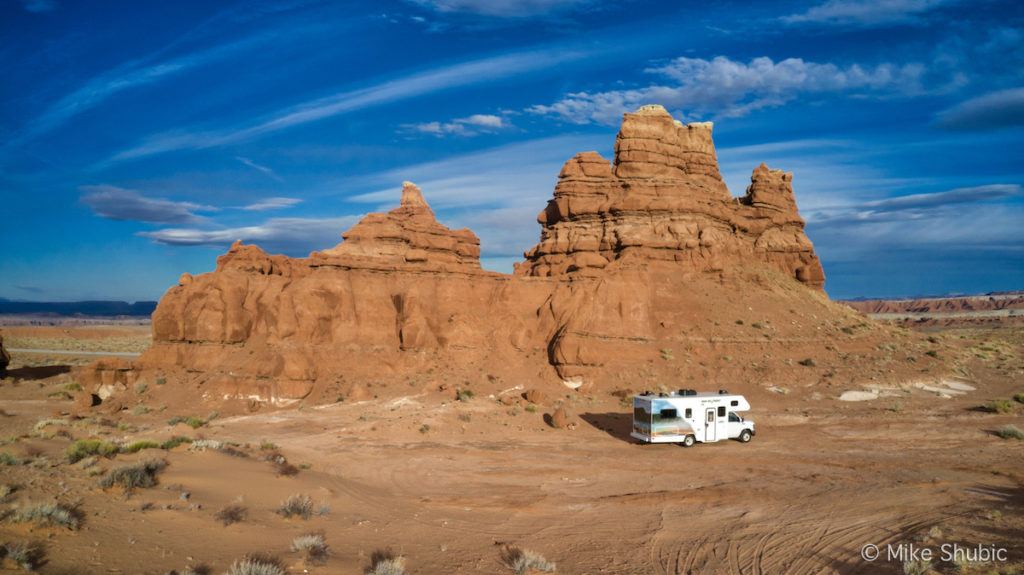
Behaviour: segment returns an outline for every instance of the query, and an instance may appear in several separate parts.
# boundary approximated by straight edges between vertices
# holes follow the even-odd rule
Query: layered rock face
[[[791,185],[792,175],[762,165],[755,170],[745,197],[732,199],[718,170],[710,123],[681,124],[659,106],[645,106],[633,114],[626,114],[617,140],[614,165],[593,151],[578,154],[564,165],[553,198],[537,218],[542,227],[541,242],[525,254],[526,261],[515,269],[518,275],[563,277],[601,274],[605,268],[619,268],[658,260],[676,262],[696,271],[717,272],[761,261],[817,289],[823,288],[824,274],[797,210]]]
[[[677,123],[661,106],[648,106],[625,116],[612,163],[593,152],[579,153],[565,164],[551,201],[540,214],[541,238],[510,276],[480,269],[480,240],[468,229],[452,230],[439,223],[417,186],[405,182],[398,207],[386,213],[369,214],[344,234],[341,244],[300,259],[268,254],[256,246],[236,242],[209,274],[185,275],[165,294],[153,316],[153,345],[133,368],[93,366],[91,391],[129,385],[142,372],[153,371],[193,387],[199,396],[216,401],[233,398],[282,404],[297,400],[367,396],[366,387],[393,379],[417,381],[426,376],[467,381],[481,374],[518,381],[572,379],[579,383],[628,380],[679,345],[699,339],[699,331],[723,314],[742,316],[754,310],[782,326],[796,326],[793,309],[813,310],[812,317],[837,318],[855,312],[830,303],[821,291],[824,276],[796,208],[790,174],[759,166],[744,197],[732,198],[719,172],[710,123]]]

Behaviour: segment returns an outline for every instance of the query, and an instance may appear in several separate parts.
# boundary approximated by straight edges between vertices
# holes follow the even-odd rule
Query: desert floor
[[[406,397],[225,415],[190,412],[188,404],[160,404],[77,419],[66,416],[75,382],[68,366],[94,360],[80,356],[15,352],[13,368],[0,387],[0,495],[9,490],[0,504],[0,542],[38,542],[46,554],[40,573],[165,573],[191,566],[219,574],[248,552],[279,556],[291,573],[363,573],[376,550],[405,556],[409,574],[512,573],[500,561],[506,545],[536,551],[557,564],[557,573],[677,574],[688,573],[904,573],[899,560],[886,561],[885,544],[911,543],[939,554],[942,544],[1007,548],[1010,561],[957,569],[947,562],[933,561],[936,573],[1017,573],[1024,569],[1024,440],[1001,438],[996,432],[1008,424],[1024,428],[1024,404],[1011,398],[1024,391],[1024,328],[999,329],[951,329],[941,333],[962,356],[966,393],[934,391],[908,385],[885,390],[873,401],[839,402],[836,392],[806,389],[750,395],[758,434],[750,444],[727,441],[687,449],[673,445],[640,445],[629,440],[630,409],[618,398],[602,393],[573,400],[576,428],[555,430],[544,423],[550,405],[506,405],[488,396],[456,401],[448,391],[412,388]],[[4,328],[8,347],[134,352],[147,346],[148,331],[137,326],[35,327]],[[96,438],[122,445],[141,440],[164,441],[174,436],[213,440],[68,462],[66,452],[73,440]],[[167,461],[156,486],[127,493],[97,486],[106,470],[152,458]],[[73,509],[81,524],[77,530],[17,520],[19,511],[56,500]],[[293,538],[306,533],[323,533],[331,552],[325,563],[307,562],[289,547]],[[310,519],[284,518],[275,511],[292,494],[307,495],[312,504]],[[232,504],[244,509],[241,520],[225,527],[215,514]],[[881,545],[883,556],[872,563],[859,554],[865,544]],[[193,425],[168,423],[173,416],[196,416]],[[982,407],[1006,398],[1001,413]],[[18,569],[9,558],[0,571]]]

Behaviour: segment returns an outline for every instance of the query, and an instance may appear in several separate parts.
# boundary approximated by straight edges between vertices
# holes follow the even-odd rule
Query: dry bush
[[[286,571],[278,559],[270,556],[260,555],[249,555],[239,561],[234,562],[225,575],[287,575]]]
[[[146,449],[159,449],[162,445],[152,440],[139,440],[126,445],[121,448],[122,453],[136,453],[139,451]]]
[[[378,550],[373,553],[371,557],[371,565],[369,569],[365,571],[365,575],[405,575],[405,558],[401,556],[396,556],[389,550]]]
[[[932,562],[923,560],[912,560],[903,562],[902,567],[904,575],[924,575],[930,571]]]
[[[3,554],[25,571],[35,571],[38,567],[42,565],[45,555],[45,551],[41,543],[33,542],[22,542],[20,543],[8,543],[0,549],[3,553],[0,557],[2,559]]]
[[[556,567],[555,563],[549,561],[540,554],[530,550],[526,550],[516,547],[506,546],[502,551],[502,561],[507,567],[518,575],[523,575],[532,570],[544,572],[556,572]]]
[[[10,520],[17,522],[30,522],[40,526],[63,527],[72,530],[77,530],[81,524],[82,516],[81,512],[75,507],[59,503],[47,503],[34,505],[14,511]]]
[[[297,516],[307,521],[312,516],[313,510],[313,503],[310,497],[306,495],[297,494],[293,494],[286,499],[276,512],[286,518]]]
[[[1014,407],[1012,402],[1010,400],[1002,399],[990,401],[985,407],[985,409],[990,412],[1003,414],[1012,412]]]
[[[230,504],[217,511],[214,515],[215,519],[216,519],[226,526],[243,521],[246,517],[247,513],[247,508],[238,504]]]
[[[305,553],[305,559],[307,563],[322,563],[326,561],[328,554],[328,548],[323,534],[317,533],[311,534],[301,535],[293,539],[291,546],[292,551]]]
[[[110,471],[101,478],[99,485],[103,488],[110,488],[116,485],[121,486],[127,494],[136,488],[145,488],[154,486],[157,482],[156,475],[165,468],[167,464],[165,460],[149,460],[119,467]]]

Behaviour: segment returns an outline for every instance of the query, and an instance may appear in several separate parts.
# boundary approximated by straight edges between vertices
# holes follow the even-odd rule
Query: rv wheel
[[[738,438],[740,442],[746,443],[751,440],[752,436],[749,430],[742,430]]]
[[[682,443],[683,447],[691,447],[695,444],[695,439],[693,435],[687,435],[684,439]]]

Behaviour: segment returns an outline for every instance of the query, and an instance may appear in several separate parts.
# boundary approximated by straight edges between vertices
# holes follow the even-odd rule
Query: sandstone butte
[[[351,400],[491,381],[493,388],[545,386],[564,395],[567,387],[585,390],[657,387],[753,386],[750,361],[766,381],[780,360],[792,367],[794,360],[827,344],[838,354],[873,349],[854,338],[841,339],[840,326],[865,325],[860,315],[828,300],[823,291],[824,275],[797,209],[790,173],[757,166],[744,196],[732,197],[719,172],[710,123],[682,124],[659,106],[646,106],[624,115],[612,162],[593,152],[581,152],[564,164],[551,200],[539,213],[540,239],[509,276],[480,268],[480,239],[469,229],[453,230],[439,223],[418,187],[406,181],[397,209],[368,215],[342,235],[342,243],[300,259],[268,254],[256,246],[235,242],[210,273],[183,276],[163,297],[152,317],[153,345],[136,362],[100,361],[82,371],[89,395],[79,402],[86,405],[115,396],[138,380],[163,379],[186,397],[214,402],[238,400],[254,405]]]

